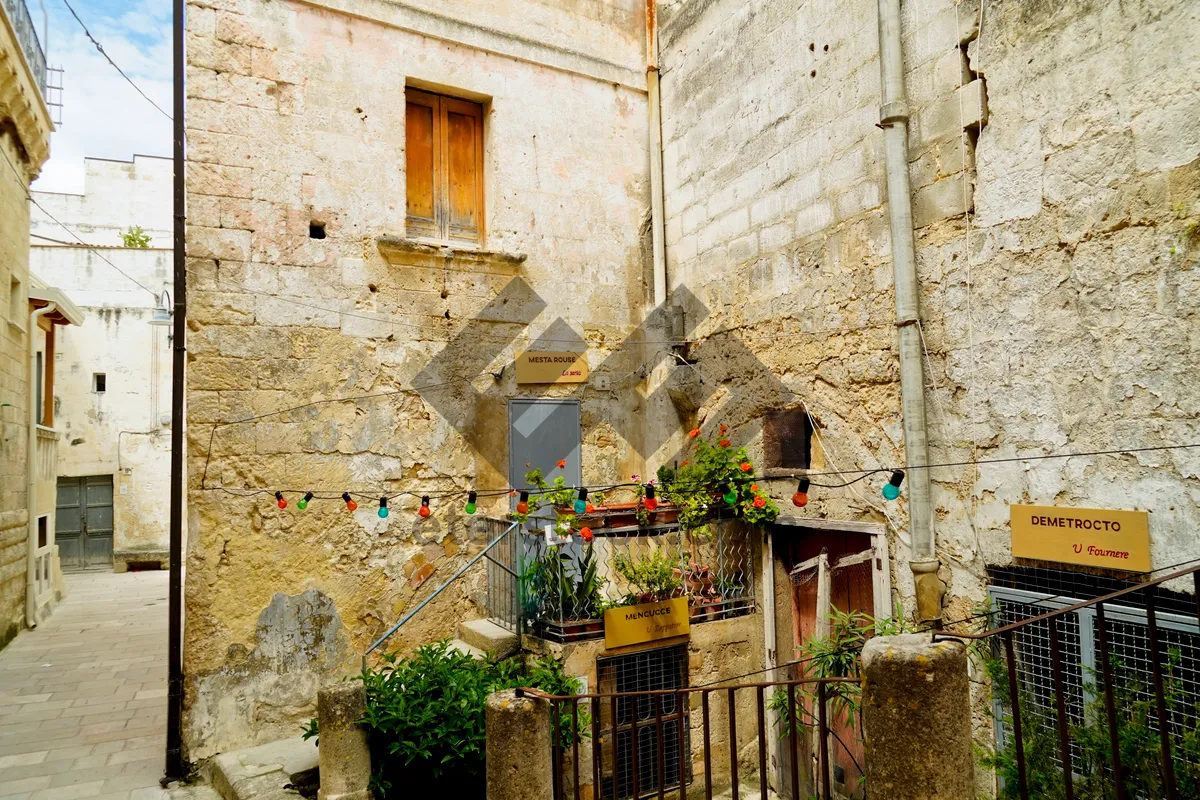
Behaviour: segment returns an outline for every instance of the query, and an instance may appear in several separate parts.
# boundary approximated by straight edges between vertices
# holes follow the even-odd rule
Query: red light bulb
[[[808,497],[807,493],[810,485],[809,479],[800,479],[797,490],[792,497],[793,504],[798,507],[803,507],[807,505],[808,501]]]
[[[647,511],[652,512],[656,510],[658,504],[655,487],[651,484],[647,484],[645,487],[645,499],[644,501]]]
[[[346,505],[348,511],[352,512],[357,509],[357,504],[352,498],[348,492],[342,494],[342,498]]]
[[[520,494],[520,498],[516,506],[516,512],[519,514],[527,514],[529,510],[528,501],[529,493],[523,490]]]
[[[431,510],[429,504],[430,500],[428,496],[424,496],[422,499],[422,503],[418,513],[421,518],[428,518],[431,514]]]
[[[275,494],[276,499],[278,508],[282,509],[286,509],[288,504],[282,493],[277,491]]]

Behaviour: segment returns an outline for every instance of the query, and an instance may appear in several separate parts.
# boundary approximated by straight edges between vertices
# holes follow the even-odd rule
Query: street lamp
[[[169,292],[165,289],[157,300],[157,305],[149,321],[149,325],[163,327],[172,325],[172,312],[170,311],[171,299]]]

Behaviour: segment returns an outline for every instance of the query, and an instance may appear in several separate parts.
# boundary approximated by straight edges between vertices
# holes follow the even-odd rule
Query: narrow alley
[[[35,630],[24,632],[0,653],[0,798],[107,798],[131,800],[166,797],[158,783],[164,768],[166,703],[166,647],[168,572],[155,571],[131,573],[79,573],[66,575],[68,596],[48,621]]]

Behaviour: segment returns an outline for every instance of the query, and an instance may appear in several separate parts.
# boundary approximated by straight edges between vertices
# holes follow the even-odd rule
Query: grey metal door
[[[579,401],[573,400],[530,399],[509,400],[509,486],[518,490],[525,487],[525,475],[530,469],[539,468],[549,481],[561,475],[567,486],[576,486],[582,483],[581,455],[581,422]],[[553,509],[540,509],[538,515],[553,519]],[[560,460],[565,461],[565,467],[560,469],[556,465]],[[513,507],[518,498],[513,497]]]
[[[55,534],[59,549],[61,564],[64,569],[111,568],[113,543],[113,484],[111,475],[79,477],[58,477]]]

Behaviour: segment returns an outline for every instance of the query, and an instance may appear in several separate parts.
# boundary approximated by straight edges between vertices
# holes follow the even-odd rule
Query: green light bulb
[[[736,503],[737,497],[736,491],[731,489],[729,492],[723,495],[723,499],[728,505],[732,505]]]
[[[307,508],[309,502],[313,497],[313,493],[308,491],[301,500],[297,502],[297,507],[299,510],[303,510]]]
[[[465,512],[469,515],[475,514],[477,510],[477,493],[474,491],[470,491],[468,495],[467,501],[464,508]]]

